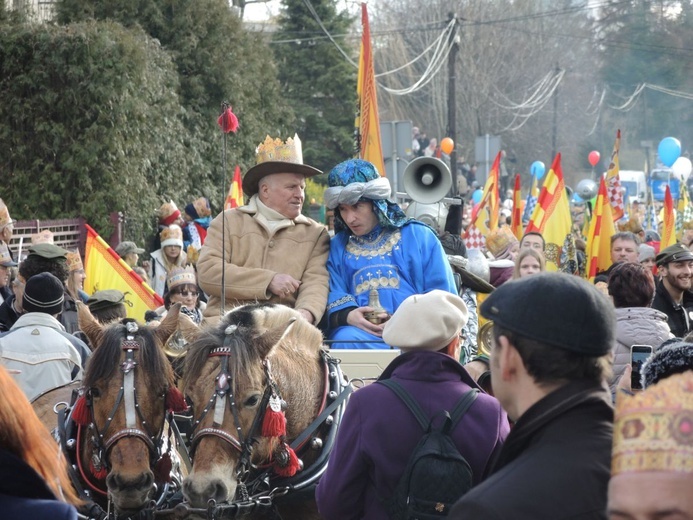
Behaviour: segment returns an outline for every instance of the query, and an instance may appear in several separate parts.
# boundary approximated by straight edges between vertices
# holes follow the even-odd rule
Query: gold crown
[[[180,240],[182,243],[183,237],[183,233],[181,228],[177,225],[172,225],[163,229],[160,233],[160,239],[162,243],[167,240]]]
[[[164,203],[157,211],[157,215],[161,221],[162,220],[166,219],[177,213],[180,215],[180,212],[175,203],[171,200]]]
[[[0,228],[4,228],[3,227],[14,222],[11,218],[7,207],[4,202],[0,198]]]
[[[192,202],[193,206],[195,210],[200,218],[206,217],[211,215],[211,211],[208,199],[204,197],[199,197]]]
[[[84,269],[80,254],[78,250],[72,251],[74,252],[68,251],[66,259],[69,272],[72,272]]]
[[[185,268],[176,268],[172,269],[168,277],[167,286],[168,284],[169,291],[174,287],[186,284],[197,285],[196,275],[194,269],[191,267],[187,267]]]
[[[629,472],[663,471],[693,473],[693,372],[689,371],[681,374],[672,375],[632,397],[625,394],[618,395],[616,402],[612,459],[612,475]]]
[[[502,227],[490,233],[486,238],[486,248],[495,256],[500,254],[512,243],[516,242],[517,238],[513,234],[509,227]]]
[[[32,245],[44,243],[54,244],[54,235],[48,228],[38,233],[31,235],[31,241]]]
[[[256,162],[259,164],[270,161],[278,161],[299,164],[303,164],[302,149],[302,144],[297,134],[292,138],[288,138],[284,143],[280,138],[272,139],[268,134],[264,142],[258,145],[256,152]]]

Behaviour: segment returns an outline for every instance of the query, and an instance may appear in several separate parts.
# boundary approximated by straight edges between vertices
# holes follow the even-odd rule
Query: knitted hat
[[[134,253],[138,255],[144,253],[144,249],[138,248],[135,242],[129,241],[124,241],[117,246],[115,250],[118,255],[122,258],[129,254]]]
[[[13,260],[8,247],[4,242],[0,246],[0,266],[5,267],[12,267],[17,266],[17,263],[13,261]]]
[[[168,246],[176,246],[183,247],[183,233],[181,228],[177,225],[173,224],[164,229],[160,232],[161,246],[162,248]]]
[[[17,222],[11,218],[7,207],[1,198],[0,201],[0,231],[6,226]]]
[[[256,151],[256,165],[249,169],[243,178],[242,185],[243,192],[249,197],[257,193],[259,189],[259,181],[267,175],[278,173],[291,173],[300,174],[309,177],[322,174],[321,171],[308,165],[303,164],[302,145],[299,137],[295,135],[284,142],[280,138],[272,139],[268,134],[264,142],[259,144]]]
[[[174,223],[181,215],[180,211],[172,200],[162,205],[157,212],[158,217],[160,225],[168,226]]]
[[[657,266],[663,266],[671,262],[676,262],[693,260],[693,253],[688,248],[681,244],[677,243],[662,250],[656,257],[656,262]]]
[[[519,335],[546,344],[571,351],[584,356],[597,357],[610,353],[614,341],[616,321],[613,305],[591,284],[579,277],[562,273],[540,273],[535,275],[507,282],[490,294],[480,306],[482,316]]]
[[[211,211],[210,204],[208,199],[204,197],[199,197],[189,204],[185,206],[185,213],[190,216],[193,220],[197,219],[211,216]]]
[[[80,254],[78,250],[67,253],[67,263],[68,269],[70,273],[81,270],[84,270],[84,268]]]
[[[404,349],[415,349],[437,351],[448,345],[460,332],[467,322],[468,318],[468,310],[463,300],[457,295],[441,290],[433,290],[425,294],[418,294],[412,295],[405,299],[386,323],[383,332],[383,340],[391,346]]]
[[[121,291],[113,289],[114,290],[107,290],[97,291],[91,295],[87,301],[87,306],[94,311],[102,310],[123,304],[124,300],[124,295]]]
[[[666,472],[693,473],[693,371],[686,372],[669,377],[633,396],[623,393],[618,394],[616,400],[611,472],[613,476],[623,473],[650,472]]]
[[[196,274],[193,267],[189,267],[185,268],[172,268],[167,279],[167,283],[169,291],[177,286],[189,284],[193,285],[197,285]]]
[[[62,282],[51,273],[45,272],[32,276],[26,283],[22,303],[23,308],[27,312],[40,312],[53,315],[58,314],[62,311],[65,290]]]
[[[642,262],[649,259],[653,259],[654,261],[656,255],[655,248],[647,244],[639,244],[639,253],[638,262]]]
[[[646,388],[674,374],[684,372],[689,370],[693,370],[693,343],[682,341],[676,338],[675,341],[659,348],[656,352],[645,361],[641,369],[641,375],[643,388]]]
[[[52,231],[48,229],[44,229],[44,230],[38,233],[31,235],[31,241],[32,245],[43,244],[43,243],[54,244],[54,235]]]

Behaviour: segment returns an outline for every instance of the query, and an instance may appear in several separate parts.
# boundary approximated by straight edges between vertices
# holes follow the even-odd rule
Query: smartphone
[[[653,347],[649,345],[633,345],[631,348],[631,365],[632,369],[631,376],[631,389],[636,390],[642,390],[641,379],[642,367],[644,363],[653,353]]]

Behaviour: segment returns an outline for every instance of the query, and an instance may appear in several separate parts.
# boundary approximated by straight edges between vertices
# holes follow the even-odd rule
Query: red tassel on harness
[[[271,396],[264,416],[262,426],[261,435],[265,437],[279,437],[286,434],[286,418],[284,413],[281,408],[281,399],[277,396]]]
[[[281,452],[278,453],[273,464],[274,471],[278,476],[285,477],[291,477],[295,475],[300,468],[301,464],[294,450],[288,445],[285,443],[278,448]]]
[[[101,481],[105,480],[108,474],[108,473],[107,469],[103,466],[98,470],[96,470],[93,464],[93,462],[90,462],[90,470],[92,474],[93,477],[98,480]]]
[[[160,458],[155,467],[153,472],[154,476],[155,482],[162,483],[171,483],[171,476],[172,462],[169,453],[167,452]]]
[[[168,389],[166,397],[166,404],[165,402],[166,409],[171,411],[175,413],[187,411],[189,408],[187,404],[183,395],[178,388],[172,386]]]
[[[78,425],[87,425],[90,421],[90,412],[84,395],[81,395],[77,400],[74,406],[72,413],[72,420]]]

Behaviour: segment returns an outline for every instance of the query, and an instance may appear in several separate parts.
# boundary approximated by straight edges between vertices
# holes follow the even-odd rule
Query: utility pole
[[[552,149],[551,162],[557,153],[557,125],[558,103],[558,86],[557,84],[553,94],[553,121],[552,144]],[[555,69],[555,73],[558,74],[560,70],[557,62]]]
[[[451,174],[453,179],[451,192],[453,197],[458,196],[457,187],[457,150],[458,143],[456,131],[456,63],[459,49],[458,22],[455,14],[451,12],[449,15],[449,20],[454,22],[454,29],[451,34],[451,50],[449,54],[448,71],[449,78],[448,85],[448,130],[447,134],[453,141],[455,146],[449,155]]]

